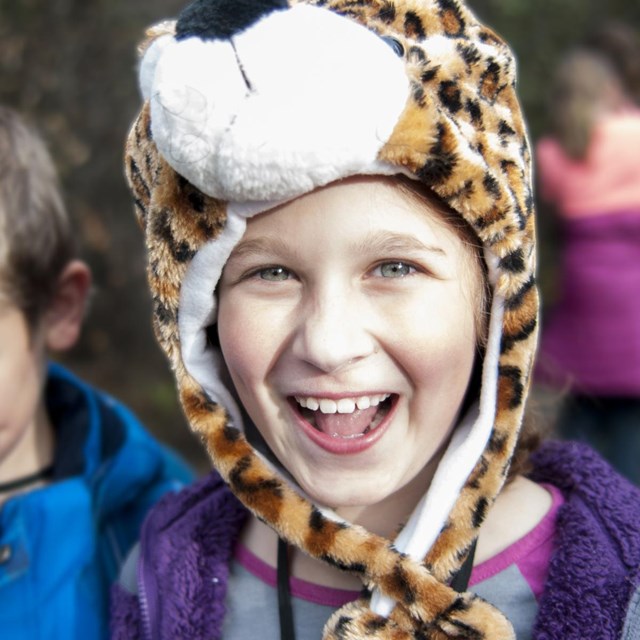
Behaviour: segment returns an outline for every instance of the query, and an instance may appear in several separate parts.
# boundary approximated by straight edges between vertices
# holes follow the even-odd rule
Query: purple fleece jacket
[[[566,501],[558,515],[557,548],[553,556],[533,635],[534,640],[612,640],[621,638],[631,599],[640,587],[640,490],[619,476],[589,448],[573,443],[548,442],[535,454],[533,480],[554,484],[563,492]],[[138,575],[138,596],[130,594],[118,586],[114,587],[112,610],[112,640],[208,639],[221,638],[229,564],[234,544],[247,513],[216,473],[212,473],[203,481],[181,492],[165,497],[151,513],[143,527]]]

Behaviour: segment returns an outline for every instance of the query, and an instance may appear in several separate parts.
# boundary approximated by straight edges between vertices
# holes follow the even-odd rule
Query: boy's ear
[[[81,330],[92,280],[91,273],[88,266],[80,260],[72,260],[64,269],[58,280],[54,294],[48,308],[45,313],[43,326],[47,348],[53,351],[62,351],[70,348],[76,343]]]

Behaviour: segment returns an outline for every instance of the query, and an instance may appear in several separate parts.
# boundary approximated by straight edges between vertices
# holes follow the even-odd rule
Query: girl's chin
[[[348,522],[363,526],[371,532],[386,536],[396,533],[398,529],[409,517],[429,486],[439,459],[436,455],[414,475],[411,469],[395,469],[384,464],[376,465],[358,473],[357,477],[334,469],[318,469],[307,474],[309,490],[307,494],[315,504],[331,509]]]
[[[345,485],[349,480],[325,483],[321,492],[317,491],[317,484],[314,491],[307,494],[315,504],[329,508],[345,518],[347,513],[356,513],[369,508],[382,505],[389,496],[388,491],[372,491],[371,484],[376,480],[362,481],[362,487],[354,486],[347,489]]]

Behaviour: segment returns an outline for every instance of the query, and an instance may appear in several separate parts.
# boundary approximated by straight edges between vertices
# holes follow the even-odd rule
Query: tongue
[[[371,423],[377,412],[378,407],[371,407],[364,410],[356,409],[352,414],[323,414],[317,410],[314,415],[316,428],[328,435],[342,437],[352,437],[362,434]]]

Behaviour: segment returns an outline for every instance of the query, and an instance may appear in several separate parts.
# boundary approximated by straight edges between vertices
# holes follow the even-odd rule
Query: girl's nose
[[[353,296],[344,295],[328,295],[312,302],[299,318],[299,322],[293,343],[293,355],[325,373],[334,373],[375,353],[377,349],[375,338],[366,326],[367,313]]]

